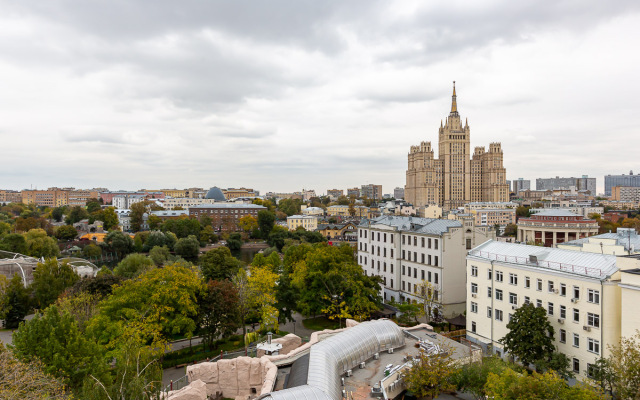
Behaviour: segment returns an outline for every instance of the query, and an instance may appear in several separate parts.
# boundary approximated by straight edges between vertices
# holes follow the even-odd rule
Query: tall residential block
[[[558,176],[554,178],[540,178],[536,179],[536,190],[545,190],[568,189],[572,187],[579,191],[589,191],[591,195],[596,195],[596,178],[589,178],[588,175],[584,175],[580,178],[571,177],[569,178],[562,178]]]
[[[529,180],[524,180],[523,178],[519,178],[516,180],[512,181],[513,185],[513,190],[512,190],[516,195],[521,191],[526,190],[530,190],[531,186],[530,187],[531,181]]]
[[[463,125],[457,109],[456,91],[454,82],[451,111],[443,126],[442,120],[439,130],[438,157],[436,159],[430,142],[423,142],[419,145],[411,147],[408,156],[408,168],[406,174],[405,200],[418,207],[430,204],[436,204],[448,210],[463,206],[470,202],[506,202],[509,198],[509,189],[506,179],[506,171],[503,165],[503,154],[500,143],[491,143],[487,152],[484,147],[476,147],[471,156],[470,135],[470,128],[467,121]]]
[[[634,175],[632,170],[628,175],[607,175],[604,177],[605,183],[605,196],[612,196],[612,188],[617,186],[632,187],[640,187],[640,175]]]

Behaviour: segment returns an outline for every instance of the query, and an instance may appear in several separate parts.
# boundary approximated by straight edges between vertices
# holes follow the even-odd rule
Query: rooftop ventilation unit
[[[351,369],[350,369],[346,371],[346,375],[347,377],[351,377],[353,373]]]
[[[529,258],[530,263],[536,263],[536,265],[538,261],[538,257],[535,255],[530,255]]]

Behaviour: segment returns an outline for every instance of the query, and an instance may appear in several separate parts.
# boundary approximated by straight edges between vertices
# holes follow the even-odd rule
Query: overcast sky
[[[594,175],[602,191],[604,174],[640,172],[639,124],[640,1],[446,1],[344,1],[293,0],[245,1],[0,0],[0,136],[2,147],[0,188],[18,189],[50,186],[107,187],[113,189],[208,187],[252,187],[263,192],[314,189],[319,193],[370,183],[382,184],[385,193],[404,185],[408,147],[430,140],[437,149],[437,129],[450,110],[452,80],[456,81],[459,113],[470,121],[472,146],[485,146],[494,141],[502,142],[508,179],[548,177]]]

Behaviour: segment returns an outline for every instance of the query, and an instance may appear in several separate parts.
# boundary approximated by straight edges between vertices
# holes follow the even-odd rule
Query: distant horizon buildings
[[[619,175],[605,175],[604,179],[605,187],[605,196],[612,196],[612,188],[616,186],[627,187],[640,187],[640,175],[634,175],[632,169],[628,175],[623,174]]]
[[[596,178],[591,178],[587,175],[582,175],[581,178],[572,177],[566,178],[562,178],[558,176],[554,178],[536,178],[536,190],[545,190],[568,189],[575,187],[577,191],[589,191],[592,195],[596,195]]]
[[[512,191],[517,195],[520,191],[525,190],[529,190],[531,187],[531,182],[530,180],[526,180],[522,178],[518,178],[517,180],[512,181],[512,186],[513,184]]]

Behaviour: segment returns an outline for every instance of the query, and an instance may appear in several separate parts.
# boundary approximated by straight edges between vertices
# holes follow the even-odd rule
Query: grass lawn
[[[331,320],[323,316],[318,317],[306,319],[302,321],[304,327],[311,330],[318,331],[329,329],[338,329],[340,324],[338,320]]]

